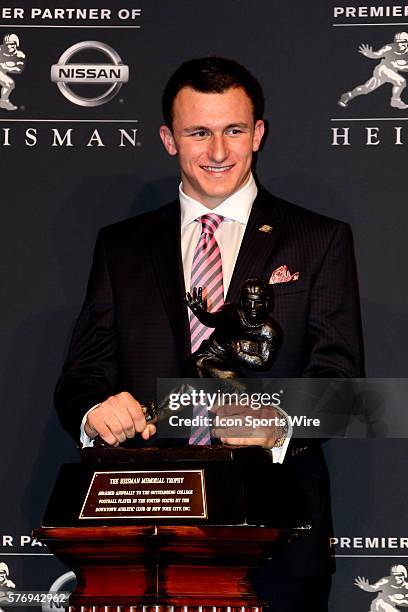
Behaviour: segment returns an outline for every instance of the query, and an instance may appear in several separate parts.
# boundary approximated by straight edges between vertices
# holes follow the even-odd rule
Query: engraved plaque
[[[138,470],[124,471],[95,471],[79,516],[80,519],[147,519],[207,518],[207,511],[204,472],[203,468],[194,470],[165,470],[157,471],[153,470],[143,471]]]

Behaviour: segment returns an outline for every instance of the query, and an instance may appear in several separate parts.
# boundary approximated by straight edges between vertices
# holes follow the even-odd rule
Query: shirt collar
[[[215,208],[211,210],[198,201],[184,193],[181,182],[179,186],[179,196],[181,211],[181,227],[182,229],[187,225],[195,221],[200,217],[211,212],[218,214],[229,220],[236,221],[246,225],[251,211],[252,205],[257,195],[258,191],[252,172],[246,184],[236,192],[227,198]]]

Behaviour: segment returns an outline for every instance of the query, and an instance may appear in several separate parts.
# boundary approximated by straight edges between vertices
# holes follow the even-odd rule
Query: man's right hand
[[[126,440],[134,437],[135,435],[140,434],[144,440],[147,440],[156,433],[156,429],[155,425],[151,423],[147,424],[140,404],[129,392],[123,392],[109,397],[88,413],[86,422],[84,428],[86,434],[93,439],[98,435],[108,444],[112,446],[117,446]]]

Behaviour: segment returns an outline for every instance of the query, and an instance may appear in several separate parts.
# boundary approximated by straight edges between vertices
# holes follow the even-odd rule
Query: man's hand
[[[90,438],[94,438],[98,435],[108,444],[112,446],[116,446],[128,439],[132,438],[139,433],[144,440],[148,440],[156,431],[155,425],[151,423],[147,424],[140,404],[129,392],[122,392],[118,394],[110,397],[95,408],[89,412],[85,425],[85,432]]]
[[[193,287],[192,291],[192,295],[188,292],[186,293],[186,297],[185,301],[188,306],[193,312],[195,314],[202,312],[207,312],[207,300],[203,299],[202,292],[202,287]]]
[[[259,446],[270,449],[274,447],[276,443],[285,433],[285,428],[280,421],[284,418],[279,411],[273,406],[264,407],[258,410],[255,410],[247,406],[231,405],[214,407],[211,411],[213,415],[213,423],[219,423],[212,430],[212,435],[218,438],[225,444],[233,446]]]

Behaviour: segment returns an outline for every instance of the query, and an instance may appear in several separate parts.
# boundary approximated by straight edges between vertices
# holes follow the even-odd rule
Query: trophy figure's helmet
[[[19,37],[15,34],[6,34],[3,39],[3,43],[11,45],[14,44],[18,47],[19,47]]]
[[[242,288],[242,293],[259,293],[269,298],[270,294],[270,288],[268,283],[265,279],[261,278],[251,278],[246,280]]]
[[[397,43],[401,42],[405,42],[408,43],[408,33],[406,32],[399,32],[395,34],[394,41]]]
[[[396,565],[391,567],[391,573],[394,575],[401,575],[401,574],[405,577],[403,578],[407,578],[407,571],[404,565]]]
[[[0,564],[0,574],[5,574],[8,578],[9,574],[9,569],[6,563],[2,562]]]

